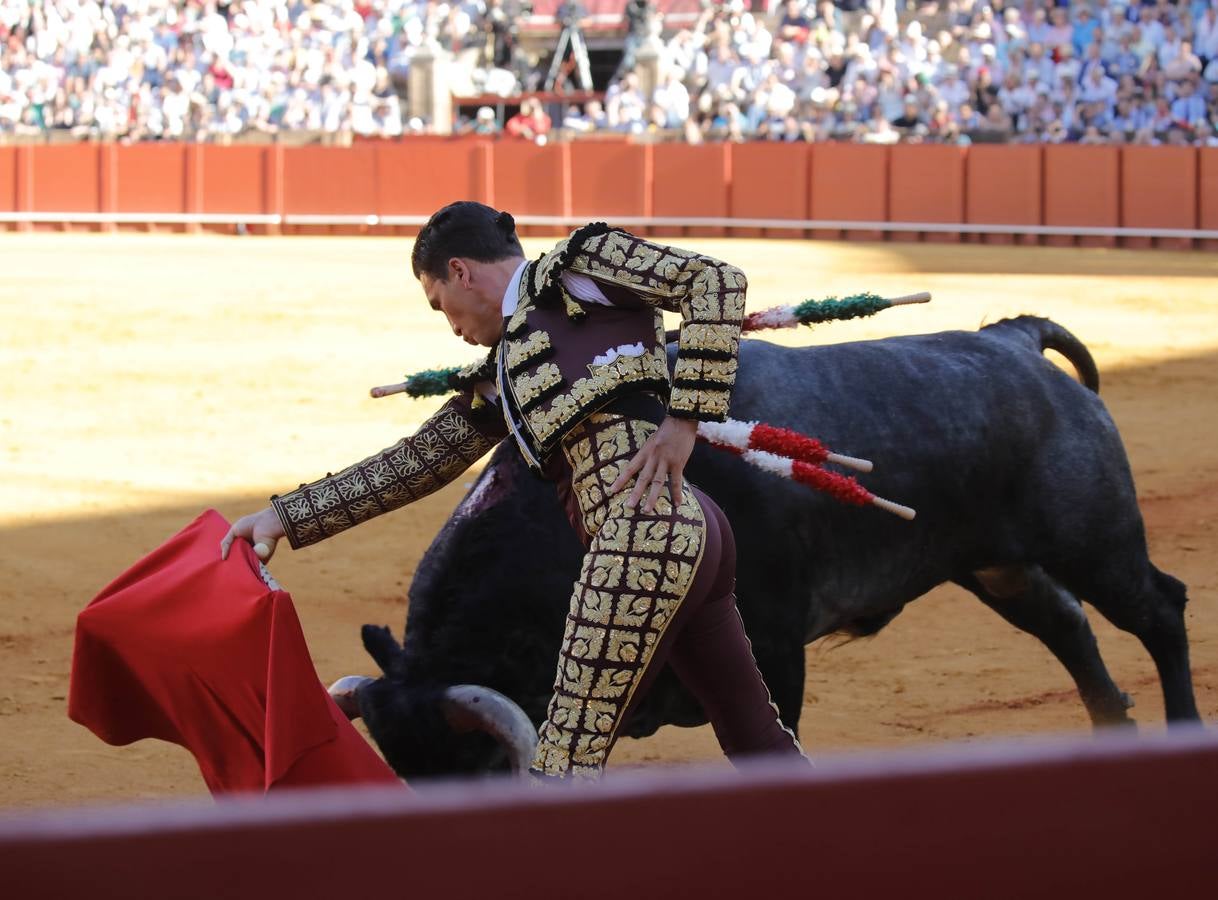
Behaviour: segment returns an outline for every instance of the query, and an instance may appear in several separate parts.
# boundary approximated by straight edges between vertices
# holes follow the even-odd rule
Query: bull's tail
[[[1000,329],[1029,339],[1038,353],[1050,348],[1063,355],[1074,367],[1082,384],[1095,393],[1099,393],[1099,375],[1094,359],[1084,344],[1065,328],[1046,318],[1028,315],[1023,315],[988,325],[985,329]]]

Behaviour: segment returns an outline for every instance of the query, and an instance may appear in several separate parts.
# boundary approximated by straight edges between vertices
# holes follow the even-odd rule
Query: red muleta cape
[[[111,744],[122,745],[150,736],[182,745],[193,754],[212,794],[293,786],[374,783],[404,785],[338,709],[317,677],[290,595],[263,582],[257,558],[247,541],[235,541],[227,562],[220,559],[219,542],[230,526],[215,510],[209,510],[112,582],[78,615],[68,705],[68,716]]]

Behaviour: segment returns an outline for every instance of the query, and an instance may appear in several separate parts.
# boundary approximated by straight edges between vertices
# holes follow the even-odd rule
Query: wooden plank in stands
[[[1053,743],[966,746],[825,760],[817,770],[770,763],[745,771],[670,769],[628,773],[593,784],[531,786],[513,782],[455,784],[411,795],[371,791],[324,791],[220,803],[34,814],[0,820],[0,864],[6,896],[24,898],[226,898],[386,896],[462,898],[573,897],[590,900],[630,898],[812,896],[846,900],[883,897],[1038,898],[1126,898],[1208,896],[1218,878],[1212,819],[1218,800],[1218,736],[1199,729],[1149,737],[1123,736]]]

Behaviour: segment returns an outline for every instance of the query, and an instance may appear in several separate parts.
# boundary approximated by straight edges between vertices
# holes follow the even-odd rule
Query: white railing
[[[1167,238],[1218,240],[1218,229],[1183,229],[962,223],[708,217],[625,216],[609,218],[612,224],[628,227],[674,228],[681,227],[738,228],[802,231],[809,230],[842,230],[902,233],[1006,234],[1048,236]],[[59,212],[0,211],[0,223],[23,224],[226,225],[373,227],[422,226],[430,218],[425,215],[199,213]],[[519,215],[515,217],[517,224],[525,226],[560,227],[585,224],[592,216]]]

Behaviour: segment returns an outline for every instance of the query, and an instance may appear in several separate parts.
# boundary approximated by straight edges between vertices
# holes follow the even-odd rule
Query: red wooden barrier
[[[1120,186],[1119,171],[1119,149],[1114,147],[1067,145],[1049,145],[1044,148],[1044,224],[1054,226],[1080,226],[1114,228],[1119,225]],[[1115,246],[1115,238],[1105,237],[1079,238],[1080,245]],[[1049,244],[1068,245],[1075,243],[1072,237],[1059,237],[1046,240]]]
[[[264,209],[266,173],[266,158],[273,149],[268,147],[246,146],[222,147],[205,144],[201,149],[201,161],[203,188],[201,210],[207,213],[260,213],[273,211]]]
[[[141,143],[121,148],[115,159],[116,171],[115,210],[119,212],[164,213],[182,213],[186,211],[186,143]]]
[[[1207,230],[1218,230],[1218,148],[1201,148],[1199,152],[1198,175],[1198,227]],[[1218,240],[1202,241],[1203,249],[1218,250]]]
[[[99,215],[138,217],[200,213],[224,216],[263,214],[296,217],[293,230],[364,231],[396,224],[363,220],[396,216],[423,217],[455,199],[476,199],[521,215],[564,220],[544,227],[523,227],[523,233],[562,233],[582,219],[693,218],[1042,225],[1064,228],[1150,228],[1215,230],[1214,149],[1068,146],[883,146],[847,144],[637,145],[617,140],[538,146],[524,141],[432,138],[397,142],[359,141],[353,147],[75,144],[0,147],[0,212]],[[664,227],[663,232],[756,234],[756,228],[729,225],[715,228]],[[885,231],[835,228],[815,236],[884,239]],[[1114,236],[1047,238],[1054,243],[1116,244]],[[302,225],[301,217],[349,217],[349,224]],[[1160,246],[1190,246],[1194,239],[1160,238]],[[1148,245],[1151,239],[1124,236],[1122,243]],[[801,232],[773,228],[774,235],[796,235]],[[953,230],[942,239],[959,240]]]
[[[888,221],[888,148],[882,146],[827,143],[813,145],[810,185],[810,218],[820,220]],[[847,230],[845,236],[868,240],[882,240],[882,232],[870,230]],[[832,230],[814,234],[831,238],[840,236],[842,231]]]
[[[493,205],[517,215],[569,216],[570,182],[569,144],[557,144],[540,147],[528,142],[503,140],[494,144],[492,152],[492,186]],[[564,230],[560,227],[539,228],[527,227],[520,230],[526,234],[551,234]]]
[[[1193,229],[1197,227],[1197,149],[1190,147],[1153,147],[1132,146],[1123,148],[1121,166],[1121,225],[1125,227],[1151,228]],[[1123,242],[1126,246],[1149,245],[1150,238],[1125,238]],[[1166,239],[1175,249],[1186,249],[1192,242],[1175,239]]]
[[[890,170],[888,214],[893,222],[943,223],[964,222],[964,169],[965,149],[957,146],[927,145],[895,145],[890,148]],[[959,233],[926,233],[926,239],[933,241],[960,241]],[[893,240],[918,240],[918,233],[893,233]]]
[[[376,215],[411,215],[428,216],[449,202],[456,200],[484,200],[488,189],[487,162],[488,144],[482,141],[451,140],[372,144],[377,175],[375,211]]]
[[[811,151],[809,145],[800,143],[756,142],[731,146],[730,216],[740,218],[781,219],[809,219],[809,198],[808,187]],[[748,229],[734,228],[732,233],[742,236],[768,234],[780,237],[798,237],[801,232],[784,229]]]
[[[102,145],[90,144],[67,144],[46,146],[30,147],[31,177],[31,210],[43,212],[96,212],[100,210],[101,186],[99,155]]]
[[[728,147],[723,144],[692,145],[682,144],[658,144],[653,147],[654,172],[653,207],[655,217],[727,217],[729,208],[730,158]],[[684,234],[714,236],[725,234],[724,228],[691,227],[683,229]],[[676,233],[678,229],[664,228],[667,233]]]
[[[571,215],[582,218],[612,221],[614,217],[636,217],[646,214],[648,186],[645,173],[651,161],[645,158],[650,154],[651,146],[628,143],[624,141],[573,143],[570,148]]]
[[[7,211],[12,212],[17,210],[17,161],[18,149],[13,147],[0,147],[0,211]]]
[[[1042,151],[1038,146],[975,145],[969,148],[966,164],[965,199],[965,222],[979,224],[1040,225],[1042,220]],[[1011,235],[983,235],[985,243],[1012,243]]]
[[[345,148],[307,146],[287,148],[284,152],[283,187],[284,213],[291,214],[368,215],[376,208],[376,187],[377,179],[375,146],[363,144]]]
[[[1218,736],[1198,731],[1151,738],[1132,736],[1051,744],[982,745],[824,761],[814,770],[770,763],[746,771],[671,769],[623,774],[592,785],[455,784],[425,792],[318,791],[258,800],[28,815],[0,821],[0,864],[6,895],[31,900],[80,896],[103,900],[141,894],[163,898],[227,898],[386,896],[463,898],[578,897],[585,899],[822,896],[842,900],[883,897],[1085,898],[1205,897],[1218,881],[1212,817],[1218,798]]]

